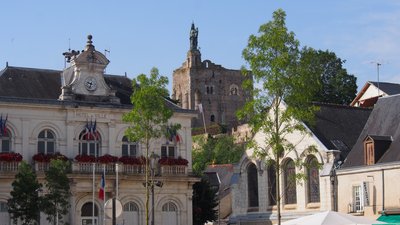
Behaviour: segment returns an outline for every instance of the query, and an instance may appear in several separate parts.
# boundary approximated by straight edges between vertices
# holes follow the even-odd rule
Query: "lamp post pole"
[[[154,199],[154,168],[152,164],[151,173],[151,181],[150,185],[152,198],[152,210],[151,212],[152,216],[151,225],[154,225],[155,216],[154,215],[155,204]]]
[[[158,157],[153,151],[150,156],[150,181],[148,185],[150,185],[152,200],[151,198],[152,203],[151,214],[151,225],[154,225],[155,223],[155,210],[154,189],[155,181],[154,181],[156,165],[156,161]]]

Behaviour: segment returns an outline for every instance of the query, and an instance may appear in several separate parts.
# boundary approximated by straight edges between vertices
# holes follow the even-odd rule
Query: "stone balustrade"
[[[107,174],[111,174],[115,173],[115,163],[104,164],[100,163],[82,162],[72,162],[72,173],[79,173],[84,174],[93,173],[93,168],[95,168],[95,173],[102,173],[104,167]],[[186,175],[188,174],[186,165],[160,165],[160,176],[182,175]],[[119,168],[118,171],[123,174],[145,174],[145,169],[146,171],[145,165],[139,165],[119,164]],[[0,171],[18,171],[18,162],[0,162]],[[35,162],[35,171],[39,172],[43,172],[49,169],[49,162]]]
[[[161,165],[161,175],[167,175],[165,176],[172,175],[186,175],[188,174],[187,170],[187,166],[185,165]]]
[[[20,162],[10,162],[0,161],[0,172],[17,172],[18,170],[18,169]]]

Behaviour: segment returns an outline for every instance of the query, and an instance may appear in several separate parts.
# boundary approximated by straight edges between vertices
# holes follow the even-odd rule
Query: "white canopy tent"
[[[365,217],[359,216],[354,216],[338,212],[330,211],[326,211],[318,213],[311,215],[302,217],[284,222],[283,221],[282,225],[361,225],[382,224],[387,224],[380,221],[373,220]]]

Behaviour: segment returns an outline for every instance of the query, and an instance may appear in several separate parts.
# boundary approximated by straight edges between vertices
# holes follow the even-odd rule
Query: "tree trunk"
[[[146,138],[146,157],[145,164],[146,162],[145,169],[145,180],[146,198],[146,225],[149,225],[149,161],[148,163],[149,157],[149,141],[147,137]]]
[[[279,171],[280,166],[278,154],[277,153],[276,167],[275,171],[276,175],[276,188],[277,206],[277,215],[278,225],[282,224],[281,223],[281,202],[280,185],[280,175]]]

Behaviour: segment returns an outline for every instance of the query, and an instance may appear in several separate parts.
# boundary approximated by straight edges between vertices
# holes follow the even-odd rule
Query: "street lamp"
[[[154,225],[155,218],[154,213],[155,208],[154,197],[154,185],[159,186],[157,187],[162,187],[163,183],[160,181],[155,181],[154,179],[155,175],[155,171],[157,167],[157,159],[160,157],[153,152],[152,152],[150,156],[151,177],[150,184],[152,199],[152,205],[151,214],[152,216],[151,225]]]

